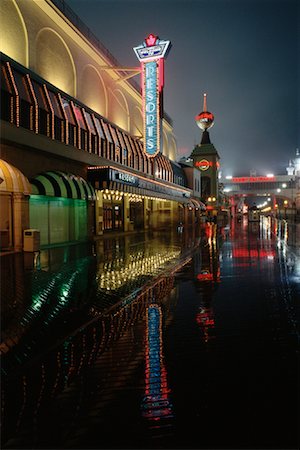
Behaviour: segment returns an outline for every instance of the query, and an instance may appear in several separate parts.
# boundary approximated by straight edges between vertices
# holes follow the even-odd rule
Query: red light
[[[157,38],[158,37],[152,34],[149,34],[149,35],[145,40],[147,46],[149,47],[155,45]]]
[[[232,182],[236,183],[259,182],[273,182],[275,181],[275,177],[266,177],[263,176],[259,177],[233,177],[231,181]]]
[[[213,162],[212,161],[202,160],[201,161],[197,161],[195,164],[196,167],[207,167],[207,166],[211,167],[213,166]]]
[[[274,258],[275,254],[273,250],[257,249],[250,249],[238,248],[233,250],[233,257],[236,258],[259,258],[259,259],[271,257]]]
[[[201,273],[197,275],[197,279],[200,281],[213,281],[213,274],[211,273]]]
[[[208,119],[206,120],[213,121],[214,119],[214,115],[212,113],[208,112],[204,112],[206,111],[202,112],[197,116],[195,116],[195,120],[197,121],[198,120]]]
[[[164,86],[164,60],[163,58],[158,60],[158,64],[159,80],[159,91],[161,92]]]

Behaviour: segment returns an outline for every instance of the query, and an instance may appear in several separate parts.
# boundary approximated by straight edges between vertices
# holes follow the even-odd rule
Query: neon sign
[[[232,177],[231,182],[240,183],[247,183],[252,182],[250,183],[261,182],[273,182],[275,181],[275,177],[260,176],[258,177]]]
[[[195,162],[195,166],[199,168],[200,170],[205,171],[212,167],[216,166],[217,170],[220,166],[220,165],[218,161],[215,162],[206,160],[207,159],[203,159],[199,161],[197,161]]]
[[[133,176],[126,173],[123,173],[119,172],[117,173],[116,174],[117,178],[122,181],[129,183],[135,184],[136,182],[136,178]]]
[[[197,168],[198,166],[200,170],[205,171],[209,169],[209,167],[211,167],[213,166],[213,162],[209,161],[205,159],[203,159],[201,160],[196,162],[195,165]]]
[[[145,40],[143,44],[139,46],[134,48],[136,55],[140,62],[153,61],[151,60],[156,59],[164,58],[167,54],[168,49],[170,49],[170,41],[159,40],[157,36],[150,34]]]
[[[160,151],[161,145],[161,99],[164,82],[164,59],[170,46],[170,41],[165,41],[159,40],[157,36],[150,34],[142,45],[134,48],[135,54],[141,63],[143,108],[144,134],[144,151],[148,156],[153,157]]]
[[[144,130],[145,148],[146,152],[150,157],[157,153],[160,149],[160,134],[159,93],[157,88],[158,74],[158,69],[157,64],[154,60],[143,65],[144,87],[143,103],[144,117]]]

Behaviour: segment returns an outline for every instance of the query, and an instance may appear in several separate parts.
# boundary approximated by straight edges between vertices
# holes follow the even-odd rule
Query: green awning
[[[57,171],[49,171],[40,174],[30,180],[33,195],[39,195],[86,200],[95,200],[96,196],[93,187],[85,180],[80,176]]]

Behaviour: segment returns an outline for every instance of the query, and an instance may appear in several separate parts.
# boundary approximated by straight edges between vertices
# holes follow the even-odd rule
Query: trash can
[[[24,230],[23,241],[23,248],[24,252],[32,252],[39,251],[40,249],[40,231],[35,229],[26,229],[28,230]]]

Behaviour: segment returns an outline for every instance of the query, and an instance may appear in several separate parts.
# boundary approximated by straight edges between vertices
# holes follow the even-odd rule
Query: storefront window
[[[41,245],[64,243],[75,241],[83,241],[87,239],[87,203],[85,200],[69,199],[65,198],[31,195],[29,204],[30,218],[30,227],[36,229],[40,230]]]
[[[33,102],[30,96],[28,87],[26,81],[26,77],[17,71],[13,69],[13,73],[18,92],[20,104],[19,109],[20,107],[19,115],[20,119],[19,124],[22,127],[33,130]]]
[[[122,201],[106,200],[103,205],[103,221],[104,231],[116,230],[123,231],[123,205]]]
[[[13,109],[12,103],[14,96],[13,98],[12,90],[4,65],[2,65],[1,70],[1,74],[0,78],[1,84],[1,119],[9,122],[13,122],[13,113],[12,109]]]
[[[65,141],[65,120],[61,110],[60,104],[58,99],[55,93],[52,91],[48,89],[48,92],[51,103],[54,113],[54,138],[57,140],[61,141]]]
[[[71,106],[69,101],[63,97],[61,97],[62,101],[62,105],[64,109],[68,122],[68,144],[74,146],[76,146],[76,136],[77,128],[75,120]]]
[[[121,162],[121,152],[120,143],[115,129],[111,124],[109,127],[114,144],[114,151],[115,149],[114,156],[114,160],[117,162]]]
[[[46,99],[44,89],[43,91],[43,86],[39,85],[35,80],[31,80],[32,85],[36,98],[38,105],[38,127],[39,133],[47,136],[51,136],[50,126],[51,124],[51,112]]]
[[[106,138],[107,143],[106,148],[106,153],[105,157],[110,160],[113,160],[114,149],[114,145],[113,140],[110,133],[108,125],[105,121],[101,119],[102,128],[103,128]]]
[[[99,142],[99,153],[98,151],[99,156],[106,157],[107,152],[107,148],[108,142],[107,144],[106,138],[101,121],[97,118],[98,117],[93,116],[96,129],[98,134]]]
[[[87,127],[84,119],[82,110],[81,109],[78,105],[74,104],[73,105],[76,119],[79,125],[79,129],[80,143],[79,147],[84,150],[88,150],[88,140]]]
[[[91,115],[86,111],[84,111],[85,116],[87,121],[90,133],[90,152],[94,154],[98,154],[98,148],[97,150],[98,143],[97,134],[95,126]]]

